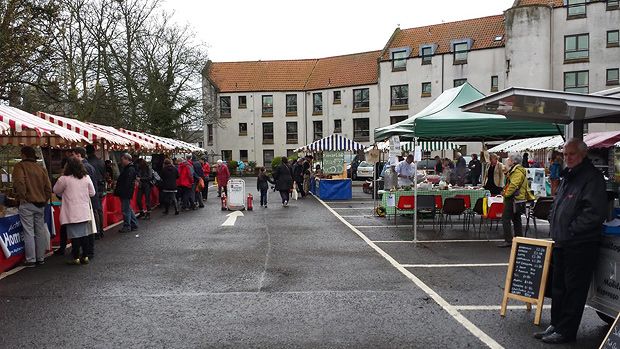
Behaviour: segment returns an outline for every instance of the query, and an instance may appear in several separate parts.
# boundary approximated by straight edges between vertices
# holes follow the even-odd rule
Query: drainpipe
[[[257,144],[257,136],[256,127],[257,127],[255,102],[256,100],[256,92],[249,94],[252,99],[252,111],[253,131],[253,141],[254,145],[253,150],[254,156],[254,160],[258,165],[258,157],[256,149],[258,149]]]
[[[442,58],[441,75],[441,91],[443,94],[444,90],[444,69],[445,71],[444,64],[444,60],[445,54],[442,54]]]
[[[550,69],[549,70],[549,85],[551,90],[554,90],[554,81],[553,77],[554,73],[553,56],[554,52],[553,51],[554,33],[553,29],[554,15],[554,10],[552,6],[549,6],[550,10],[550,19],[549,23],[550,27],[550,36],[549,45],[550,49],[549,62]]]
[[[304,119],[304,130],[305,128],[304,135],[304,142],[301,144],[305,145],[309,143],[308,140],[308,122],[307,101],[307,96],[312,94],[309,94],[311,93],[304,90],[302,92],[303,99],[302,97],[303,103],[303,107],[304,113],[303,111]]]

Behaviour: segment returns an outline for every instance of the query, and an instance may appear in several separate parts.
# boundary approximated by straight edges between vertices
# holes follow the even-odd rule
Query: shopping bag
[[[293,188],[291,196],[293,200],[298,200],[298,192],[296,188]]]

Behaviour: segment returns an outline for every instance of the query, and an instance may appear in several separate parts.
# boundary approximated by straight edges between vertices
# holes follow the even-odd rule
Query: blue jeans
[[[134,228],[132,229],[136,229],[138,228],[137,219],[130,205],[130,199],[121,199],[121,207],[123,215],[123,228],[124,228],[128,230]]]

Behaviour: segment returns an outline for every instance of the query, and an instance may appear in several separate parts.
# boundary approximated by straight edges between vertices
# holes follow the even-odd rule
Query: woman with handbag
[[[63,175],[58,180],[54,186],[53,190],[55,194],[62,198],[62,203],[60,217],[60,223],[66,227],[67,237],[72,240],[72,259],[69,264],[77,265],[90,263],[88,256],[92,253],[88,239],[89,235],[96,233],[96,226],[94,223],[94,216],[91,205],[91,199],[95,194],[95,188],[82,163],[77,158],[70,158],[67,162]]]
[[[525,213],[525,206],[527,201],[531,201],[535,199],[529,188],[529,183],[527,179],[527,171],[522,165],[522,157],[518,154],[510,154],[507,160],[507,165],[508,171],[507,178],[507,182],[503,190],[504,210],[502,216],[502,222],[505,241],[497,247],[511,247],[513,236],[512,225],[514,225],[514,236],[522,236],[522,228],[521,215]]]
[[[282,206],[287,208],[290,198],[290,194],[293,189],[293,181],[291,167],[290,169],[288,158],[286,157],[282,157],[282,163],[274,170],[273,175],[274,180],[276,184],[275,189],[279,191],[282,199]]]

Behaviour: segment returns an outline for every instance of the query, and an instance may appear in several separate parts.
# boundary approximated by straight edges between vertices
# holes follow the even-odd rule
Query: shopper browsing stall
[[[396,167],[396,172],[398,176],[398,184],[400,187],[404,186],[408,186],[413,185],[412,178],[415,174],[414,166],[412,164],[415,157],[411,154],[407,156],[405,160],[401,161]]]
[[[48,246],[48,237],[44,234],[49,234],[47,227],[44,220],[44,213],[45,207],[51,197],[51,184],[48,175],[43,167],[37,164],[37,159],[34,148],[25,145],[21,150],[21,155],[22,161],[15,165],[12,176],[16,200],[20,203],[18,211],[23,228],[22,237],[24,241],[25,251],[26,265],[42,264],[44,262],[45,252]]]
[[[507,183],[503,190],[504,206],[504,210],[502,216],[502,222],[505,242],[499,245],[499,247],[508,247],[512,246],[512,242],[513,236],[522,236],[522,224],[521,217],[525,212],[525,205],[527,201],[531,201],[535,199],[534,195],[530,191],[526,169],[521,165],[522,159],[521,155],[517,154],[510,154],[507,161],[507,165],[509,169]]]

